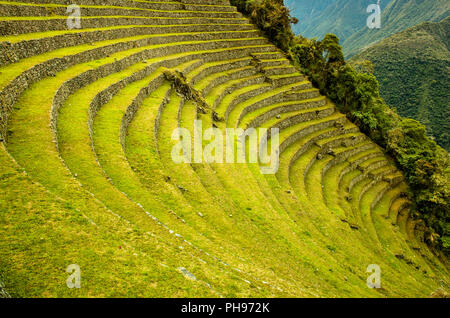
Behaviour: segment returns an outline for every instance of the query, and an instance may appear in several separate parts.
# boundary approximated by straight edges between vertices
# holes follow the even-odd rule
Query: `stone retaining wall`
[[[322,153],[324,149],[329,149],[338,145],[344,141],[350,146],[357,144],[361,142],[366,138],[365,135],[359,134],[355,140],[350,137],[345,137],[343,138],[339,137],[335,140],[332,140],[326,143],[321,147],[322,151],[317,154]],[[332,137],[352,133],[356,133],[360,130],[356,127],[352,128],[343,131],[341,130],[333,130],[329,137]],[[307,174],[314,163],[319,160],[317,156],[314,156],[307,165],[304,172],[304,177],[305,179]],[[306,151],[310,149],[312,145],[310,145]],[[315,140],[314,144],[319,140]]]
[[[133,36],[152,35],[160,35],[158,36],[149,38],[148,43],[167,43],[177,37],[182,41],[191,41],[225,39],[250,38],[255,38],[259,37],[259,33],[254,30],[247,30],[236,32],[237,27],[232,25],[228,26],[212,25],[208,27],[208,32],[203,32],[205,27],[200,25],[188,25],[184,26],[148,26],[144,27],[138,26],[133,26],[117,29],[106,29],[78,32],[69,32],[65,34],[47,37],[31,40],[26,40],[14,43],[10,42],[0,42],[0,67],[17,62],[22,59],[34,56],[62,48],[88,44],[95,42],[111,40],[116,40]],[[198,34],[170,35],[164,35],[171,33],[188,33],[190,32]],[[213,32],[223,31],[219,33],[213,33]],[[135,45],[143,45],[142,43]]]
[[[372,148],[373,146],[372,144],[368,143],[361,146],[354,148],[348,150],[344,152],[339,154],[329,162],[327,164],[323,169],[322,172],[322,179],[326,173],[327,173],[329,169],[336,165],[340,164],[347,160],[349,157],[353,156],[358,153],[365,151]]]
[[[297,131],[288,137],[281,143],[280,148],[280,153],[281,153],[289,146],[295,142],[311,133],[326,129],[334,126],[336,122],[345,123],[346,119],[345,117],[341,117],[337,119],[332,119],[308,126],[302,129]],[[313,143],[317,140],[315,140],[311,143]],[[317,139],[318,140],[321,138]]]
[[[242,60],[230,62],[225,60],[224,63],[219,64],[217,65],[213,65],[203,69],[202,71],[197,74],[190,80],[190,85],[194,85],[198,82],[203,79],[207,76],[215,73],[219,73],[227,71],[229,71],[247,66],[249,66],[250,62],[250,59],[245,59],[247,60]]]
[[[239,30],[247,30],[254,29],[254,25],[248,24],[248,20],[244,19],[219,19],[201,18],[203,17],[189,19],[187,18],[176,18],[172,19],[168,18],[159,18],[143,17],[139,18],[129,17],[104,17],[106,18],[99,17],[85,18],[81,17],[81,23],[83,28],[96,28],[116,26],[139,25],[166,25],[189,24],[217,24],[221,25],[225,24],[230,25],[239,25]],[[0,36],[5,36],[22,34],[39,32],[58,31],[62,31],[67,30],[67,18],[48,18],[50,19],[28,20],[10,20],[0,21]]]
[[[22,73],[0,92],[0,99],[1,107],[0,118],[1,116],[0,131],[6,140],[7,138],[7,125],[9,116],[14,104],[19,96],[33,83],[40,80],[45,77],[54,75],[58,72],[71,66],[108,56],[114,53],[131,49],[135,47],[140,43],[145,46],[147,39],[121,43],[93,49],[62,58],[55,58],[36,65],[28,70]],[[241,46],[238,50],[242,50],[242,44],[246,40],[240,40],[236,41],[223,41],[192,44],[179,44],[145,50],[135,54],[133,60],[136,63],[157,56],[162,56],[189,51],[200,51],[220,49],[231,49],[235,46]],[[245,47],[247,54],[251,52],[266,51],[270,49],[269,45],[260,47]],[[234,57],[233,52],[229,51],[230,58]]]
[[[362,171],[360,172],[362,173],[350,181],[349,187],[348,191],[351,192],[354,186],[361,181],[367,178],[370,171],[375,170],[383,166],[387,165],[387,161],[383,160],[381,160],[371,164]]]
[[[177,17],[181,18],[186,17],[199,17],[220,18],[241,19],[243,18],[242,14],[236,11],[191,11],[184,10],[176,11],[166,10],[168,11],[150,9],[122,7],[124,8],[107,7],[104,4],[103,7],[81,7],[80,12],[82,16],[129,16],[134,17],[138,16],[147,17]],[[45,6],[45,4],[32,5],[17,5],[12,3],[10,4],[0,4],[0,16],[21,17],[43,17],[68,16],[67,10],[67,6]]]
[[[245,80],[238,82],[240,83],[235,83],[224,90],[222,92],[215,100],[213,105],[213,109],[216,109],[217,107],[227,95],[231,94],[231,93],[244,87],[264,83],[264,77],[260,76],[255,76],[255,77]]]
[[[100,6],[105,5],[127,7],[132,7],[148,9],[163,10],[192,10],[215,11],[231,11],[229,12],[237,11],[236,7],[229,5],[231,4],[217,5],[217,1],[213,1],[212,5],[205,5],[202,2],[188,1],[183,2],[179,1],[142,1],[120,0],[76,0],[77,5],[92,5]],[[49,4],[59,4],[68,6],[75,3],[73,0],[21,0],[20,2],[28,3]]]
[[[229,115],[235,107],[240,103],[269,91],[273,90],[274,88],[284,86],[276,83],[272,86],[265,86],[245,93],[240,95],[229,104],[226,111],[225,116],[225,120],[227,120]],[[266,98],[265,98],[254,103],[246,107],[248,110],[243,109],[248,113],[250,109],[251,110],[255,110],[259,108],[271,105],[276,103],[285,101],[286,92],[283,91]],[[304,90],[309,88],[313,85],[310,83],[303,83],[299,82],[297,86],[291,89]],[[303,94],[304,98],[299,98],[298,100],[309,98],[306,92]],[[293,80],[293,83],[297,82]]]
[[[322,100],[306,102],[295,104],[287,106],[280,106],[272,109],[254,118],[247,126],[255,128],[260,126],[267,121],[275,117],[284,113],[292,112],[296,111],[307,110],[311,108],[321,107],[326,105],[326,100],[324,99]],[[289,126],[303,121],[316,119],[323,118],[332,114],[335,112],[334,106],[329,106],[331,107],[320,110],[314,110],[293,116],[292,116],[284,120],[291,120]],[[245,114],[241,114],[239,121],[248,113],[246,112]],[[297,123],[296,119],[299,120]],[[315,114],[317,116],[312,116]]]
[[[354,161],[349,162],[349,166],[343,169],[340,174],[338,180],[339,188],[341,183],[344,176],[349,173],[353,171],[357,168],[359,164],[367,160],[371,159],[375,157],[380,156],[380,153],[376,152],[373,152]],[[375,144],[371,143],[372,148],[376,148]]]
[[[253,76],[257,76],[258,75],[258,71],[256,69],[252,68],[247,68],[245,69],[233,72],[230,74],[226,74],[215,78],[211,81],[208,84],[202,91],[203,96],[207,96],[214,88],[229,81],[234,80],[246,78]],[[223,99],[218,99],[215,101],[221,100]],[[237,84],[236,86],[233,87],[237,87]]]

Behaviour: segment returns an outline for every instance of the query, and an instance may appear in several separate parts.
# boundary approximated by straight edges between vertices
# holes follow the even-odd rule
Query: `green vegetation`
[[[281,49],[287,51],[294,37],[290,24],[295,24],[299,21],[290,15],[289,10],[284,5],[282,0],[230,0],[231,4],[237,6],[238,10],[248,16],[252,22],[258,26],[265,34],[269,39]]]
[[[366,71],[372,67],[367,63],[357,65],[363,72],[358,72],[345,62],[338,38],[334,35],[328,33],[322,41],[310,40],[300,37],[295,40],[299,41],[291,49],[292,56],[303,72],[309,76],[314,84],[326,95],[335,102],[339,109],[343,112],[377,143],[385,149],[387,153],[394,157],[401,170],[405,173],[406,179],[412,191],[412,198],[416,204],[417,216],[423,218],[432,229],[441,237],[437,240],[433,239],[433,232],[429,236],[429,241],[449,252],[450,197],[448,176],[447,172],[449,161],[448,153],[427,136],[425,127],[415,120],[403,118],[387,105],[379,95],[379,85],[375,76]]]
[[[438,23],[427,22],[406,30],[384,40],[351,59],[351,64],[366,60],[372,61],[374,68],[373,72],[380,83],[380,95],[390,105],[394,106],[400,115],[418,120],[427,127],[427,133],[435,138],[436,142],[448,151],[450,147],[450,97],[449,93],[450,83],[450,44],[448,35],[450,31],[450,17]]]
[[[370,29],[365,25],[369,15],[366,11],[368,5],[377,3],[377,1],[357,0],[285,0],[286,5],[292,10],[291,14],[301,21],[293,27],[294,33],[305,37],[321,39],[328,33],[336,34],[340,38],[345,57],[348,58],[362,51],[372,45],[392,35],[426,21],[437,22],[449,16],[450,4],[448,0],[428,0],[424,1],[408,0],[381,0],[382,20],[382,27],[378,29]]]
[[[360,52],[366,48],[392,35],[426,21],[434,22],[438,22],[449,16],[450,6],[450,2],[446,0],[429,0],[423,1],[401,0],[391,0],[382,11],[382,27],[379,29],[368,29],[365,24],[361,25],[358,31],[353,33],[352,35],[343,40],[342,44],[346,58],[348,58]],[[365,12],[364,6],[361,11]],[[365,14],[365,18],[369,15]]]
[[[299,19],[300,23],[292,26],[294,33],[309,38],[322,38],[329,33],[335,34],[343,41],[358,31],[366,25],[366,20],[368,16],[366,9],[369,4],[376,3],[377,1],[370,2],[366,0],[304,0],[300,1],[296,0],[286,0],[285,3],[292,11],[292,15]],[[382,0],[381,5],[383,10],[390,0]]]
[[[337,36],[332,34],[327,34],[321,41],[314,39],[310,40],[301,36],[291,39],[280,47],[289,47],[291,58],[304,74],[308,75],[315,86],[338,106],[339,110],[343,112],[390,155],[395,159],[400,169],[404,172],[408,183],[412,192],[411,197],[415,204],[416,216],[424,219],[430,228],[426,241],[450,254],[450,215],[449,158],[448,153],[427,136],[425,127],[415,120],[402,117],[386,104],[379,94],[379,84],[375,76],[370,73],[373,67],[370,63],[360,62],[357,66],[359,72],[344,60],[344,55]],[[271,19],[264,13],[269,1],[260,2],[250,1],[241,1],[238,8],[243,8],[251,7],[253,16],[263,11],[258,17],[253,17],[253,21],[258,21],[258,25],[273,25]],[[289,10],[277,10],[284,13],[284,22],[290,18]],[[290,34],[290,26],[284,25],[287,29],[280,32],[284,34]],[[272,6],[283,6],[282,1],[274,1]]]
[[[374,124],[373,133],[382,141],[386,132],[392,154],[412,165],[435,154],[433,146],[413,121],[384,132],[385,118],[372,109],[378,103],[377,86],[370,63],[359,62],[360,74],[344,63],[337,37],[330,35],[318,42],[294,37],[289,28],[291,18],[282,1],[253,1],[247,12],[276,44],[277,48],[227,0],[157,1],[126,1],[127,8],[114,0],[104,0],[106,6],[83,6],[83,23],[89,23],[90,29],[65,30],[64,20],[47,19],[45,5],[2,4],[6,18],[0,18],[0,52],[18,53],[15,59],[0,59],[0,90],[2,139],[0,145],[0,296],[8,294],[15,297],[424,297],[445,295],[450,281],[447,262],[425,244],[423,237],[445,247],[445,240],[426,230],[411,214],[407,183],[391,158],[346,117],[359,119],[359,125]],[[269,163],[174,163],[172,152],[179,141],[174,134],[180,127],[185,141],[196,148],[194,120],[202,120],[204,155],[215,153],[232,142],[250,158],[249,137],[243,142],[239,134],[221,144],[220,140],[229,128],[279,129],[280,135],[270,135],[266,145],[272,155],[277,138],[280,142],[278,170],[263,175],[261,169]],[[417,186],[439,176],[426,160],[416,174],[409,176]],[[367,287],[367,267],[376,263],[382,270],[382,289]],[[81,267],[81,289],[69,289],[66,283],[70,263]],[[128,6],[151,10],[145,19],[134,17]],[[303,69],[300,57],[303,53],[313,69],[300,71],[286,57]],[[428,222],[434,225],[444,220],[432,210]],[[425,188],[423,204],[431,203],[430,188]],[[168,16],[175,25],[161,27]],[[266,138],[253,139],[263,147]],[[428,155],[402,151],[428,151]]]

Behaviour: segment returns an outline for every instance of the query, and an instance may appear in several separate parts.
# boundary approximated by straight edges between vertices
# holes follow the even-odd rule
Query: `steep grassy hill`
[[[434,136],[439,144],[450,151],[450,125],[449,121],[450,115],[450,35],[450,17],[438,23],[426,22],[390,37],[371,47],[353,58],[353,60],[369,60],[375,65],[375,74],[380,83],[380,91],[383,98],[391,105],[395,106],[402,116],[413,118],[418,120],[427,126],[430,135]]]
[[[67,29],[67,0],[26,0],[0,3],[0,139],[0,268],[1,294],[22,297],[338,297],[428,297],[437,289],[449,287],[448,267],[424,245],[421,224],[410,214],[409,190],[400,171],[394,167],[392,160],[314,88],[308,78],[292,66],[282,53],[226,0],[184,0],[171,2],[122,0],[80,0],[82,29]],[[179,127],[194,136],[194,119],[202,120],[202,132],[225,132],[226,128],[280,128],[279,168],[276,174],[260,174],[260,163],[236,164],[210,163],[176,164],[172,159],[172,149],[178,142],[172,133]],[[81,289],[68,289],[66,266],[77,263],[81,269]],[[372,263],[381,267],[381,289],[367,287],[367,269]],[[267,146],[276,142],[271,134]],[[241,145],[249,146],[246,138]]]

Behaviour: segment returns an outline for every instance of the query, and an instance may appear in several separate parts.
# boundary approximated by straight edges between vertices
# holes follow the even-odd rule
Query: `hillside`
[[[334,0],[308,1],[286,0],[285,2],[291,10],[293,16],[299,18],[300,22],[292,27],[294,32],[308,38],[323,38],[325,34],[330,33],[336,34],[340,38],[346,58],[348,58],[360,52],[365,48],[381,40],[406,29],[426,21],[439,22],[450,14],[450,2],[445,0],[381,0],[382,18],[382,29],[367,29],[366,22],[369,15],[366,10],[371,2],[360,0],[348,0],[338,1]]]
[[[293,31],[297,34],[303,34],[310,37],[311,33],[306,31],[313,25],[313,21],[316,21],[318,17],[322,16],[322,12],[330,6],[336,0],[320,0],[316,1],[312,0],[303,1],[289,0],[285,0],[284,2],[286,6],[291,10],[292,15],[299,19],[299,23],[292,26]]]
[[[450,124],[448,120],[450,116],[450,36],[450,16],[441,22],[437,23],[426,22],[394,35],[369,48],[351,60],[370,60],[374,65],[375,74],[380,83],[380,93],[387,103],[395,107],[402,116],[413,118],[420,121],[427,126],[429,134],[435,137],[437,143],[446,149],[450,151]]]
[[[426,297],[450,284],[447,261],[437,257],[427,245],[423,223],[412,215],[410,192],[403,175],[381,148],[367,137],[288,60],[284,54],[226,0],[182,0],[174,2],[122,0],[80,0],[80,28],[67,29],[67,0],[27,0],[0,3],[0,278],[1,294],[16,297]],[[222,144],[220,139],[230,128],[255,128],[266,138],[246,137],[239,132]],[[81,267],[81,287],[71,289],[66,286],[68,265]],[[369,288],[367,281],[374,267],[381,270],[381,288]],[[272,160],[247,160],[265,146],[271,150]],[[262,174],[269,163],[277,169]],[[206,147],[197,148],[203,134]],[[220,154],[226,153],[227,164],[220,160]],[[184,158],[183,164],[173,158]],[[228,141],[233,143],[229,154]]]
[[[382,27],[379,29],[369,29],[365,27],[360,28],[356,33],[345,39],[342,43],[347,58],[360,52],[369,46],[385,38],[426,21],[431,22],[438,22],[450,15],[450,2],[446,0],[392,0],[382,12]]]
[[[368,15],[366,12],[367,7],[370,3],[365,0],[325,0],[319,1],[309,0],[305,1],[291,0],[286,0],[285,3],[291,10],[292,15],[298,18],[300,22],[293,26],[293,31],[298,34],[308,38],[323,38],[327,33],[331,33],[335,34],[343,41],[357,32],[365,25]],[[384,8],[389,1],[382,1],[381,6],[383,10]]]

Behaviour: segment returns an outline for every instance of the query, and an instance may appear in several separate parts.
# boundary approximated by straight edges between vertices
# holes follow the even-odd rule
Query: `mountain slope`
[[[448,266],[435,257],[424,242],[423,229],[412,213],[408,187],[403,176],[383,150],[370,140],[290,63],[281,52],[226,0],[181,0],[176,2],[111,0],[83,0],[81,29],[67,30],[66,0],[26,0],[3,4],[0,13],[0,276],[3,287],[13,297],[414,297],[427,297],[449,281]],[[262,174],[259,162],[233,164],[213,155],[228,154],[229,144],[246,158],[269,144],[271,155],[280,155],[271,174]],[[229,128],[258,128],[269,140],[253,138],[238,133],[221,143]],[[81,288],[68,289],[66,268],[72,264],[81,268]],[[382,288],[368,288],[369,268],[382,270]],[[173,137],[182,134],[183,146]],[[279,129],[280,135],[273,134],[271,128]]]
[[[382,12],[382,27],[379,29],[369,29],[365,26],[359,29],[360,30],[347,38],[342,42],[346,56],[349,57],[361,51],[366,47],[394,34],[402,31],[408,28],[426,21],[438,22],[448,16],[450,11],[450,2],[446,0],[392,0]]]
[[[401,115],[418,120],[427,126],[430,134],[434,136],[439,144],[448,150],[450,149],[449,123],[450,113],[450,56],[449,52],[450,42],[449,32],[450,28],[450,17],[439,23],[426,22],[394,35],[369,48],[351,60],[368,59],[375,65],[375,73],[380,83],[380,91],[383,98],[391,105],[396,107]]]
[[[294,32],[309,38],[316,37],[321,38],[328,33],[334,33],[342,40],[346,39],[365,25],[367,17],[366,10],[368,3],[364,0],[348,0],[338,1],[334,0],[316,1],[301,1],[289,0],[287,3],[293,15],[301,21],[293,27]]]
[[[336,0],[320,0],[316,1],[312,0],[301,1],[295,0],[285,0],[285,4],[291,11],[292,15],[299,19],[299,23],[292,26],[293,31],[297,34],[302,34],[308,36],[315,37],[317,33],[311,33],[310,27],[316,23],[314,23],[331,4],[336,3]]]
[[[366,11],[369,4],[376,3],[376,0],[371,1],[363,0],[345,0],[339,1],[333,0],[311,1],[286,0],[286,4],[291,10],[293,16],[297,17],[301,21],[292,27],[295,33],[310,38],[316,37],[321,38],[328,33],[334,33],[340,38],[346,57],[351,57],[370,45],[405,29],[426,21],[438,22],[449,15],[450,2],[445,0],[381,0],[382,18],[382,29],[367,29],[366,22],[369,15]]]

